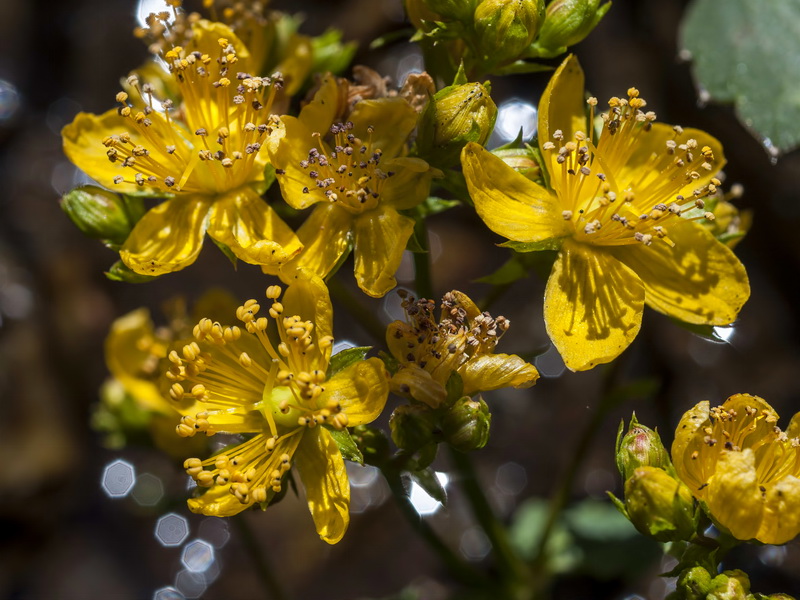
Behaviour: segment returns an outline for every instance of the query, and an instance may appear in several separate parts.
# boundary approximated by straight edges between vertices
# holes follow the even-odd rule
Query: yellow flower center
[[[689,219],[714,219],[712,212],[702,212],[705,206],[703,198],[716,193],[720,180],[712,179],[710,184],[697,188],[688,199],[680,193],[685,187],[701,177],[700,172],[712,170],[714,158],[712,150],[706,146],[699,149],[696,139],[680,142],[683,129],[675,126],[672,140],[667,141],[664,148],[632,167],[631,158],[647,144],[646,138],[651,132],[656,113],[641,110],[646,104],[635,88],[630,88],[627,99],[611,98],[608,103],[611,110],[602,114],[603,126],[597,139],[590,133],[576,132],[573,140],[566,140],[561,129],[553,132],[553,141],[544,142],[543,148],[555,164],[551,176],[551,184],[563,204],[563,217],[571,226],[575,240],[589,244],[611,246],[641,243],[649,245],[656,240],[662,240],[672,246],[666,225],[689,210],[698,209],[700,214]],[[590,123],[594,123],[595,98],[590,98]]]
[[[116,97],[121,106],[117,112],[129,122],[133,135],[126,131],[106,137],[103,141],[109,160],[125,169],[114,181],[132,183],[164,193],[178,191],[213,195],[235,189],[258,178],[263,165],[257,159],[266,138],[272,131],[275,118],[269,114],[276,92],[282,87],[282,79],[279,73],[270,78],[255,77],[245,73],[234,73],[231,69],[238,60],[234,47],[225,38],[219,38],[219,55],[215,57],[174,47],[163,55],[183,100],[177,111],[171,99],[156,100],[152,84],[141,84],[136,74],[128,78],[128,84],[139,92],[141,109],[130,103],[127,92],[119,92]]]
[[[740,452],[748,448],[754,452],[757,478],[762,494],[766,494],[769,487],[788,475],[800,476],[800,442],[798,438],[790,439],[776,424],[777,418],[768,411],[746,406],[743,414],[733,409],[721,406],[710,409],[711,424],[703,429],[703,446],[692,453],[691,458],[699,470],[698,478],[705,483],[714,475],[720,455],[725,452]]]
[[[326,380],[324,352],[334,343],[330,336],[321,337],[315,345],[312,333],[315,325],[296,316],[283,317],[284,307],[278,300],[281,291],[280,286],[269,286],[266,297],[273,301],[269,309],[270,318],[257,316],[261,307],[253,298],[237,308],[236,316],[244,325],[245,332],[238,326],[225,327],[206,318],[200,320],[193,330],[195,340],[183,346],[180,352],[173,350],[168,356],[172,367],[164,374],[171,381],[170,396],[177,402],[192,396],[203,410],[193,416],[184,416],[177,428],[178,435],[189,437],[201,432],[210,435],[220,432],[259,434],[224,456],[213,457],[203,461],[191,459],[186,461],[186,470],[201,486],[230,485],[230,491],[243,503],[266,501],[267,488],[280,491],[281,479],[290,466],[291,451],[275,458],[275,448],[295,448],[305,429],[324,424],[340,430],[347,426],[347,417],[338,401],[321,398]],[[269,320],[276,321],[279,343],[274,344],[268,334]]]
[[[394,172],[384,172],[378,167],[382,156],[382,150],[373,146],[372,138],[373,128],[368,128],[369,139],[364,141],[352,134],[353,122],[333,124],[330,129],[333,138],[328,144],[319,133],[311,134],[319,140],[320,148],[312,147],[308,153],[308,158],[300,162],[301,168],[307,171],[312,185],[322,189],[329,202],[337,204],[352,213],[356,214],[378,207],[381,191],[386,179],[393,176]],[[310,186],[303,189],[303,193],[309,193]]]

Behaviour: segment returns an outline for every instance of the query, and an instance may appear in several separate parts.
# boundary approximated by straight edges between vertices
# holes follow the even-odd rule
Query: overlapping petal
[[[554,131],[561,130],[566,140],[572,140],[577,130],[589,134],[586,116],[586,106],[584,94],[584,74],[577,59],[573,54],[565,59],[552,76],[540,100],[538,108],[538,136],[540,147],[546,142],[553,141]]]
[[[355,274],[359,287],[370,296],[381,297],[396,286],[395,274],[400,264],[403,252],[414,228],[414,220],[399,214],[392,206],[380,205],[374,210],[361,214],[355,219],[354,234]]]
[[[341,540],[349,524],[349,512],[350,490],[344,462],[338,447],[329,432],[325,428],[318,427],[305,433],[302,441],[295,454],[296,465],[305,488],[308,505],[320,538],[331,545]]]
[[[727,325],[734,321],[750,293],[749,281],[743,265],[728,247],[722,244],[706,229],[692,222],[674,219],[667,227],[669,237],[674,243],[673,248],[665,243],[657,242],[647,246],[639,244],[611,249],[612,254],[636,273],[644,284],[647,304],[663,313],[689,323],[719,325]]]
[[[577,243],[570,241],[564,243],[547,282],[544,304],[544,316],[548,334],[569,368],[574,371],[586,370],[614,359],[632,342],[640,328],[645,296],[644,285],[633,271],[612,256]]]
[[[144,275],[155,276],[180,270],[193,263],[201,250],[212,199],[204,196],[181,197],[170,198],[149,210],[136,225],[120,250],[120,258],[131,270]]]
[[[325,383],[325,390],[320,397],[323,404],[331,400],[339,402],[348,419],[349,426],[355,426],[370,423],[378,417],[384,408],[389,392],[389,375],[382,361],[374,357],[363,361],[359,361],[342,370]]]
[[[527,388],[533,386],[539,378],[538,370],[532,365],[516,355],[502,354],[488,354],[484,355],[477,355],[468,361],[459,371],[463,381],[463,395],[472,395],[480,391],[488,391],[506,387],[521,388]]]

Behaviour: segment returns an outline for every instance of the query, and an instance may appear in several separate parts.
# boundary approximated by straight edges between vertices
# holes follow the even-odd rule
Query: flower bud
[[[499,157],[508,165],[531,181],[538,181],[541,177],[541,167],[535,159],[530,147],[518,148],[496,149],[491,152]]]
[[[693,512],[694,510],[692,494],[686,486],[661,469],[649,466],[644,466],[635,470],[625,484],[625,506],[629,519],[641,533],[662,542],[688,539],[694,532]]]
[[[750,583],[748,575],[742,571],[738,570],[725,571],[714,578],[711,582],[710,588],[705,598],[708,600],[746,600],[750,589]]]
[[[425,0],[405,0],[405,8],[408,18],[417,29],[427,30],[434,25],[426,25],[426,22],[431,24],[436,21],[443,21],[443,17],[429,8]]]
[[[435,94],[423,113],[420,124],[417,144],[420,155],[436,166],[445,168],[457,164],[462,147],[470,141],[484,145],[492,133],[497,115],[497,108],[487,89],[478,82],[446,87]]]
[[[442,419],[442,432],[447,443],[457,450],[467,452],[481,448],[485,446],[489,438],[491,414],[487,405],[479,395],[476,399],[465,396],[455,402]]]
[[[80,230],[89,237],[104,240],[111,244],[118,245],[124,243],[136,222],[145,211],[142,201],[137,198],[122,196],[96,186],[89,185],[76,188],[64,195],[61,200],[61,207]]]
[[[382,430],[365,425],[360,425],[353,428],[351,432],[352,437],[364,458],[364,462],[371,465],[380,466],[389,459],[391,452],[388,441]]]
[[[600,0],[555,0],[547,7],[545,20],[535,45],[540,56],[551,57],[565,52],[567,48],[583,40],[596,26],[611,6],[611,2],[607,2],[600,7]]]
[[[545,13],[543,0],[484,0],[476,7],[474,15],[474,26],[480,51],[486,61],[496,64],[504,64],[516,60],[530,46],[540,27]]]
[[[621,435],[623,427],[621,422],[617,440],[616,455],[616,465],[623,479],[627,481],[636,469],[643,466],[650,466],[672,471],[672,466],[669,456],[661,441],[659,434],[655,431],[638,423],[634,414],[631,419],[628,431],[624,436]]]
[[[392,414],[389,422],[392,438],[398,448],[409,450],[417,450],[433,441],[433,433],[435,426],[435,416],[427,406],[416,404],[414,405],[402,405],[397,407]]]
[[[471,21],[476,7],[482,0],[422,0],[422,3],[431,11],[438,14],[440,20],[455,20],[465,22]]]
[[[678,577],[676,584],[676,596],[682,600],[705,600],[707,594],[711,587],[712,577],[705,568],[698,566],[683,570]]]

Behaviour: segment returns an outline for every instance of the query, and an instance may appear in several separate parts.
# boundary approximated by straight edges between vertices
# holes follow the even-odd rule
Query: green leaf
[[[734,326],[728,326],[724,327],[720,326],[702,325],[688,323],[675,318],[669,317],[675,324],[711,342],[723,344],[728,342],[729,336],[720,335],[720,331],[732,330]]]
[[[445,488],[442,485],[433,469],[428,468],[420,470],[407,472],[411,478],[428,494],[444,506],[447,504],[447,496]]]
[[[520,279],[528,277],[529,273],[529,269],[519,258],[516,254],[493,273],[475,280],[480,283],[484,283],[492,285],[505,285],[510,284]]]
[[[521,503],[513,516],[509,531],[510,541],[522,558],[529,560],[534,558],[539,548],[542,534],[549,515],[549,502],[539,498],[531,498]],[[546,555],[549,561],[548,568],[554,573],[563,573],[573,570],[580,560],[581,555],[580,550],[576,548],[571,534],[560,519],[555,524],[547,542]]]
[[[686,11],[680,33],[680,43],[692,56],[694,77],[699,87],[707,92],[712,100],[734,103],[738,119],[748,127],[767,149],[785,152],[800,146],[800,61],[795,60],[800,53],[800,3],[779,1],[757,2],[750,0],[695,0]]]
[[[464,65],[463,60],[459,66],[458,70],[455,75],[452,85],[461,85],[469,83],[469,80],[466,74]]]
[[[339,448],[343,458],[346,460],[357,463],[363,466],[364,462],[364,457],[347,429],[339,430],[326,426],[326,427]]]
[[[402,40],[404,41],[409,39],[417,33],[417,30],[410,28],[405,28],[393,31],[374,39],[369,45],[369,50],[376,50],[392,43]]]
[[[346,349],[332,356],[328,367],[327,378],[330,378],[356,362],[364,360],[367,353],[371,350],[372,346],[366,346],[362,347],[354,347]]]
[[[378,352],[378,357],[383,361],[386,368],[390,375],[394,375],[401,367],[400,363],[390,354],[382,350]]]
[[[523,74],[551,71],[555,68],[551,66],[533,62],[527,62],[523,60],[518,60],[510,64],[493,70],[493,74],[498,75]]]
[[[138,274],[129,268],[120,260],[113,264],[105,274],[109,280],[130,283],[145,283],[156,280],[160,276],[150,276]]]
[[[356,42],[342,43],[342,32],[336,29],[329,29],[322,34],[311,39],[314,63],[312,69],[312,73],[320,73],[331,72],[335,74],[340,74],[349,66],[358,46]],[[402,34],[407,36],[410,30],[405,30]],[[389,38],[391,33],[384,37]]]
[[[214,243],[222,252],[228,259],[231,263],[236,270],[238,266],[238,259],[229,247],[225,244],[212,237],[211,239]]]

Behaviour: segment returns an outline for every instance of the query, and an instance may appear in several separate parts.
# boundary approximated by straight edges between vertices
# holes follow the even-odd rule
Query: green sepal
[[[450,406],[463,396],[463,379],[457,371],[453,371],[447,381],[445,387],[447,392],[446,405]]]
[[[355,441],[347,429],[337,430],[329,426],[325,426],[338,446],[343,458],[349,461],[354,462],[360,465],[364,466],[364,457],[362,453],[359,449]]]
[[[213,242],[222,252],[230,262],[235,270],[238,268],[238,260],[239,260],[230,248],[230,247],[214,238],[210,236]]]
[[[493,74],[501,76],[503,75],[536,73],[541,72],[546,72],[554,70],[553,66],[532,62],[527,62],[523,60],[518,60],[510,64],[499,68],[493,69]]]
[[[728,343],[726,338],[719,335],[716,331],[716,329],[721,328],[725,329],[732,328],[732,326],[724,327],[718,326],[688,323],[673,317],[669,317],[671,321],[682,328],[687,330],[702,338],[715,343],[723,344]]]
[[[466,74],[463,60],[459,65],[458,69],[454,77],[452,85],[461,85],[469,83],[469,80]]]
[[[551,238],[537,242],[519,242],[511,240],[498,244],[500,246],[510,248],[519,253],[537,252],[547,250],[559,250],[562,243],[562,238]]]
[[[386,368],[390,375],[394,375],[401,367],[401,363],[390,354],[382,350],[378,354],[378,356],[383,362]]]
[[[326,375],[327,379],[329,379],[341,371],[355,363],[364,360],[367,354],[372,348],[371,346],[364,346],[362,347],[354,347],[345,349],[331,357]]]
[[[630,518],[626,509],[624,501],[621,500],[614,495],[611,491],[607,491],[606,493],[609,498],[616,509],[624,516],[628,519]]]
[[[113,264],[105,274],[109,280],[130,283],[145,283],[153,281],[159,278],[161,276],[149,276],[140,274],[135,272],[128,267],[120,260]]]
[[[445,489],[442,485],[433,469],[427,468],[415,471],[408,471],[409,476],[415,482],[428,494],[444,506],[447,506],[447,494]]]

